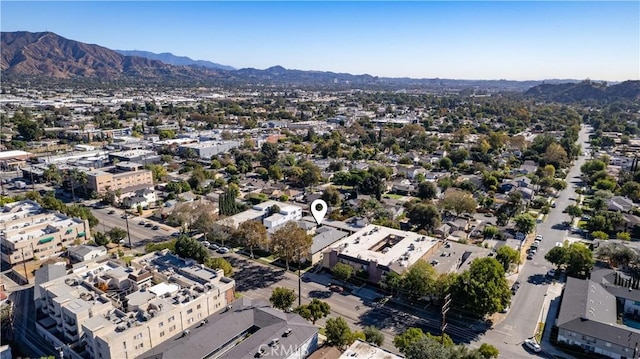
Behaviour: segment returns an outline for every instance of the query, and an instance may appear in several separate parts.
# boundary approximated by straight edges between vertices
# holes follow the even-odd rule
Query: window
[[[168,322],[173,322],[171,321],[175,320],[175,316],[172,316],[168,318]]]
[[[175,330],[176,326],[174,325],[169,328],[169,332],[171,332]]]
[[[194,319],[195,318],[189,318],[188,321],[188,323],[193,323]]]
[[[202,318],[202,313],[198,313],[197,318]]]
[[[198,304],[196,308],[197,309],[201,309],[201,304]]]
[[[134,338],[135,339],[141,339],[142,337],[142,333],[139,333],[135,335]]]
[[[123,347],[126,351],[127,347],[126,342],[123,342]]]
[[[160,333],[160,337],[163,337],[165,334],[165,332],[163,331],[161,332]]]
[[[192,307],[191,309],[189,309],[187,310],[187,314],[191,314],[193,311]]]
[[[163,327],[164,323],[163,322],[159,322],[158,326],[161,327]]]

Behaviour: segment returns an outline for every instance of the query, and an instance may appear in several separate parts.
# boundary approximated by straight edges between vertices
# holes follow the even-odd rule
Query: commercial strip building
[[[87,220],[72,218],[56,212],[45,212],[36,202],[25,200],[4,205],[0,214],[0,229],[1,255],[2,261],[14,267],[28,261],[40,260],[63,252],[63,247],[79,242],[84,243],[90,236],[90,228]]]
[[[35,302],[37,312],[36,329],[41,336],[55,347],[62,347],[66,358],[86,359],[135,358],[173,338],[177,335],[186,335],[204,322],[210,321],[213,314],[225,310],[235,297],[235,281],[224,276],[223,271],[211,269],[198,264],[191,260],[184,260],[165,251],[145,255],[132,261],[130,267],[123,267],[114,262],[90,263],[75,270],[71,274],[43,283],[36,283]]]
[[[387,274],[392,271],[401,274],[409,268],[420,259],[427,259],[442,246],[444,242],[435,238],[418,234],[376,225],[368,225],[359,231],[344,239],[337,241],[324,252],[323,261],[323,267],[331,269],[338,263],[344,263],[352,266],[355,271],[363,271],[367,273],[369,282],[377,283]]]

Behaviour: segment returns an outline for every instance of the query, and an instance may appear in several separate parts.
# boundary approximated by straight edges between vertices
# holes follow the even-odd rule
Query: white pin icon
[[[312,202],[311,207],[311,212],[318,225],[320,225],[324,218],[327,212],[328,207],[326,202],[321,199],[317,199]]]

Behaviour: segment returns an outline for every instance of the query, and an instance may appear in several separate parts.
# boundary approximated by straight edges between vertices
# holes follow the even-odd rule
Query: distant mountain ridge
[[[126,51],[118,52],[98,45],[88,44],[68,39],[51,32],[34,33],[21,31],[17,32],[2,32],[0,44],[1,51],[0,66],[5,83],[24,80],[41,82],[54,80],[88,84],[92,82],[100,84],[105,82],[126,85],[142,85],[150,83],[172,86],[218,86],[254,88],[258,86],[294,87],[306,89],[324,89],[339,90],[358,89],[381,90],[422,90],[447,93],[463,91],[470,94],[479,90],[524,92],[531,89],[528,94],[541,98],[554,99],[559,92],[547,83],[561,83],[572,80],[524,81],[500,80],[466,80],[431,78],[422,79],[378,77],[367,74],[357,75],[324,71],[308,71],[287,69],[281,66],[274,66],[263,70],[252,68],[235,69],[215,68],[213,62],[195,60],[170,54],[155,54],[143,51]],[[601,91],[608,96],[634,96],[634,89],[590,90],[596,98]],[[563,101],[581,97],[565,94],[560,97]],[[155,56],[161,60],[127,54]],[[567,90],[577,84],[562,84]],[[176,63],[171,65],[164,60]]]
[[[233,66],[224,65],[204,60],[194,60],[185,56],[178,56],[168,52],[162,53],[155,53],[147,51],[137,50],[114,50],[117,52],[126,56],[136,56],[160,61],[167,64],[182,66],[200,66],[213,69],[223,70],[227,70],[231,71],[236,70]]]
[[[141,79],[152,79],[165,78],[176,79],[215,75],[215,71],[207,69],[195,69],[190,67],[169,65],[156,60],[133,56],[126,56],[104,47],[97,45],[89,44],[67,39],[51,32],[32,33],[28,32],[1,32],[1,43],[0,67],[4,75],[44,76],[61,79],[79,77],[88,78],[111,79],[126,77],[133,77]]]
[[[604,83],[600,83],[586,80],[578,83],[546,84],[541,84],[533,87],[526,91],[524,95],[534,97],[542,100],[566,103],[588,101],[613,101],[619,99],[636,100],[640,100],[640,81],[625,81],[614,85],[608,86]]]

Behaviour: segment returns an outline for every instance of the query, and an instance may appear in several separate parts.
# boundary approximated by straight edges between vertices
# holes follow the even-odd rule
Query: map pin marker
[[[321,199],[317,199],[312,202],[311,207],[311,212],[314,218],[318,225],[320,225],[324,218],[327,212],[328,207],[326,202]]]

